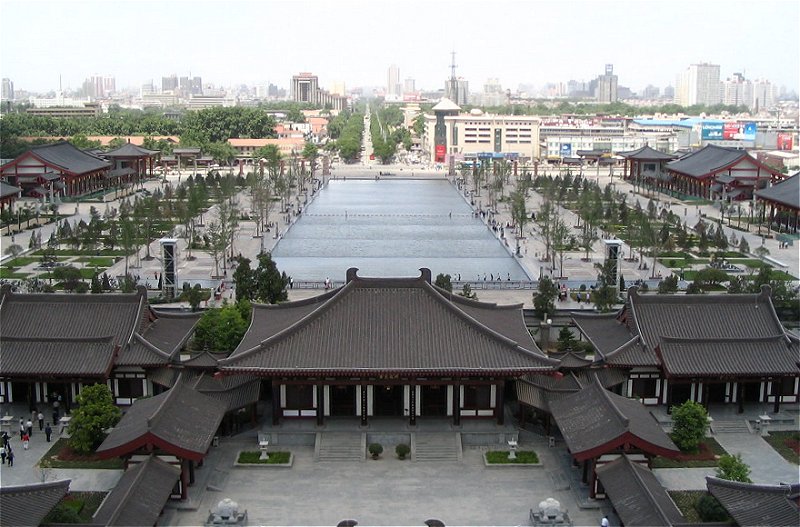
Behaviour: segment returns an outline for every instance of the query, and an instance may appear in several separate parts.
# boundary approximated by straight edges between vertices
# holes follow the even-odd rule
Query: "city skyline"
[[[63,88],[77,89],[94,74],[115,76],[117,89],[136,87],[172,74],[202,76],[204,82],[219,86],[273,84],[287,88],[292,76],[307,70],[319,77],[322,88],[341,81],[348,86],[385,86],[388,67],[397,65],[400,79],[415,78],[417,89],[441,90],[450,74],[451,50],[456,52],[457,75],[478,86],[495,77],[504,88],[593,79],[602,74],[606,64],[613,64],[620,85],[639,91],[651,84],[660,87],[675,84],[676,75],[691,64],[706,62],[720,65],[721,80],[739,72],[751,79],[763,78],[797,92],[800,48],[795,36],[799,10],[796,2],[778,0],[758,3],[705,1],[672,3],[668,13],[647,2],[618,1],[562,3],[546,1],[385,2],[380,12],[364,1],[339,2],[332,6],[318,1],[290,2],[192,2],[176,0],[165,2],[47,2],[2,0],[0,12],[6,24],[0,40],[0,76],[12,79],[17,90],[40,92],[57,89],[60,75]],[[51,16],[37,19],[36,39],[32,41],[25,21],[44,11]],[[750,24],[756,14],[771,21],[768,26]],[[134,29],[128,39],[120,29],[119,20]],[[487,11],[498,14],[495,24],[485,24]],[[74,31],[72,20],[93,31]],[[710,34],[700,47],[695,42]]]

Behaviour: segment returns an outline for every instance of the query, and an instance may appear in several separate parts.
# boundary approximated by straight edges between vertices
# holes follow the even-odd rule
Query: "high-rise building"
[[[671,101],[675,99],[675,89],[673,86],[669,85],[663,89],[664,98]]]
[[[595,97],[598,102],[605,103],[613,103],[618,101],[618,77],[613,72],[613,64],[605,64],[605,73],[597,77],[597,89],[596,87]]]
[[[744,78],[743,74],[739,73],[734,73],[732,77],[722,82],[722,103],[726,105],[732,105],[736,106],[743,105],[750,106],[753,100],[752,83]]]
[[[156,93],[155,87],[152,81],[152,80],[148,83],[142,84],[140,90],[140,96],[142,97]]]
[[[317,76],[307,72],[303,72],[292,77],[291,86],[291,99],[297,102],[304,102],[316,106],[329,108],[333,110],[342,110],[347,104],[347,98],[342,96],[334,95],[325,90],[319,89],[319,82]]]
[[[84,81],[83,86],[83,91],[85,95],[93,99],[97,99],[106,98],[116,91],[115,82],[115,77],[108,75],[104,76],[100,75],[93,75]]]
[[[8,78],[2,78],[2,88],[1,92],[0,97],[3,101],[13,101],[15,98],[14,87],[14,83]]]
[[[690,106],[698,104],[709,106],[719,104],[721,100],[720,66],[707,63],[691,64],[686,70],[678,74],[675,93],[675,103],[682,106]]]
[[[401,95],[400,74],[399,68],[395,65],[391,65],[388,70],[387,83],[387,88],[386,92],[387,96],[395,98],[399,97]]]
[[[190,93],[193,95],[203,95],[202,77],[196,76],[191,79],[190,84]]]
[[[415,83],[415,79],[411,78],[407,78],[404,80],[403,89],[403,93],[406,94],[416,93]]]
[[[179,86],[178,78],[176,74],[172,74],[171,76],[167,77],[162,77],[162,84],[161,89],[162,93],[164,92],[173,91],[177,90]]]
[[[658,99],[660,93],[660,89],[652,85],[648,85],[642,92],[642,98],[648,100]]]
[[[758,111],[770,108],[776,104],[778,90],[777,87],[768,80],[754,80],[752,84],[752,101],[749,106],[754,111]]]

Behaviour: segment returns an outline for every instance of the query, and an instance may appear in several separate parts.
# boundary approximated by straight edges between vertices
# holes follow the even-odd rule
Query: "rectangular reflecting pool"
[[[399,277],[418,276],[420,267],[430,267],[434,277],[440,273],[450,274],[453,279],[474,280],[499,276],[503,280],[525,280],[529,278],[523,268],[479,218],[474,217],[470,206],[447,180],[383,180],[332,180],[318,195],[274,248],[272,254],[280,270],[297,280],[344,280],[346,270],[351,267],[359,268],[359,276]],[[513,236],[508,242],[513,246]]]

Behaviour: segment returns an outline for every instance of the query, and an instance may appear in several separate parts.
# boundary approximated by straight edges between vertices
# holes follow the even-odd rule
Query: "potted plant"
[[[396,446],[395,450],[397,455],[399,459],[403,460],[410,452],[410,448],[407,444],[401,443]]]
[[[383,451],[383,446],[377,443],[372,443],[368,446],[368,450],[371,455],[373,459],[378,459],[380,455]]]

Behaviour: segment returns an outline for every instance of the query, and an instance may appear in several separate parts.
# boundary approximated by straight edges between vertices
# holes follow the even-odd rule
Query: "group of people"
[[[47,442],[51,442],[51,439],[53,430],[50,422],[45,422],[45,417],[43,413],[34,407],[28,420],[21,416],[19,423],[19,434],[24,450],[28,450],[34,430],[34,423],[38,423],[39,431],[44,433]],[[0,436],[0,456],[3,465],[13,466],[14,458],[14,453],[11,445],[9,433],[4,430]],[[53,425],[59,419],[59,401],[54,399]]]
[[[14,462],[14,453],[12,449],[9,436],[7,432],[3,431],[0,437],[0,457],[4,466],[7,463],[9,467],[12,467]]]

